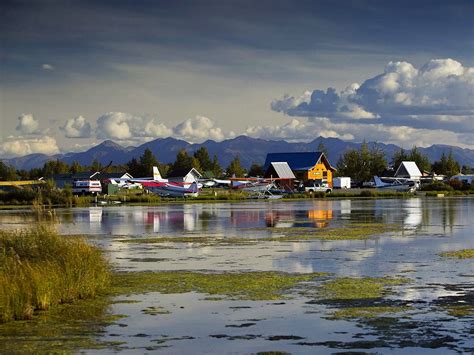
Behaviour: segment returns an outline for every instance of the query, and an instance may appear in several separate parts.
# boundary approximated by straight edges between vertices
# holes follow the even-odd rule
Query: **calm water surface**
[[[400,276],[412,279],[409,284],[395,288],[395,293],[388,298],[414,307],[394,326],[377,324],[361,320],[330,320],[327,316],[332,306],[316,302],[309,296],[297,296],[284,302],[228,301],[207,301],[204,294],[192,293],[173,295],[154,293],[131,296],[140,303],[113,305],[113,313],[128,315],[120,323],[107,328],[103,340],[126,341],[121,351],[125,353],[159,352],[166,353],[256,353],[260,351],[280,351],[292,353],[335,353],[349,351],[392,353],[444,353],[469,352],[474,348],[473,317],[453,318],[439,306],[446,299],[459,297],[460,304],[471,304],[474,296],[474,269],[472,261],[439,257],[440,252],[474,248],[474,198],[412,198],[408,199],[360,200],[308,200],[292,202],[284,201],[206,204],[182,204],[147,207],[137,206],[92,207],[56,210],[59,231],[64,234],[91,234],[91,241],[104,247],[117,269],[135,271],[150,270],[249,271],[279,271],[299,273],[326,271],[335,276]],[[368,240],[335,241],[263,242],[247,245],[206,245],[190,243],[143,244],[121,243],[121,239],[152,237],[206,236],[219,238],[244,237],[254,238],[279,235],[279,230],[292,227],[329,228],[342,227],[349,222],[395,224],[401,227],[398,232],[382,233]],[[0,211],[0,227],[16,228],[37,223],[37,216],[27,211]],[[153,306],[163,307],[172,313],[160,315],[146,315],[141,310]],[[441,345],[433,346],[437,340]]]

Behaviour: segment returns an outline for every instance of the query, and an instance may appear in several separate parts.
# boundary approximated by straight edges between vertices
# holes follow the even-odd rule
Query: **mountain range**
[[[95,158],[104,165],[111,161],[115,164],[123,164],[134,158],[139,158],[148,147],[161,163],[173,163],[177,154],[181,149],[186,149],[190,154],[202,147],[206,147],[211,157],[217,155],[221,166],[226,167],[234,157],[239,156],[243,166],[248,168],[253,163],[263,164],[267,153],[278,152],[301,152],[316,151],[319,145],[323,144],[326,149],[328,158],[332,165],[336,164],[342,154],[348,149],[360,149],[361,143],[348,142],[337,138],[327,138],[319,137],[308,143],[290,143],[283,140],[270,140],[258,139],[245,136],[238,137],[219,142],[208,140],[199,144],[192,144],[185,141],[173,138],[160,138],[143,144],[137,147],[124,147],[109,139],[83,152],[60,154],[50,156],[42,154],[32,154],[21,157],[6,159],[2,159],[2,161],[18,169],[29,169],[43,166],[46,161],[58,159],[68,163],[76,161],[82,165],[90,165]],[[431,145],[433,146],[418,149],[433,162],[440,159],[442,153],[448,154],[451,150],[454,158],[462,165],[474,167],[474,150],[445,145]],[[377,144],[385,153],[388,161],[392,159],[393,154],[401,149],[398,145],[378,143]],[[369,141],[369,147],[377,143]]]

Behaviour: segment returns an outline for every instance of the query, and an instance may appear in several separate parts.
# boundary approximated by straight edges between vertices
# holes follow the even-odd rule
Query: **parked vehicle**
[[[351,178],[349,177],[338,177],[333,179],[333,188],[336,189],[347,189],[351,188]]]
[[[306,186],[305,187],[304,191],[307,192],[323,192],[330,193],[332,192],[332,188],[326,183],[319,183],[313,182],[315,183],[310,183]]]
[[[73,194],[98,194],[102,192],[102,186],[99,180],[75,180],[73,183],[72,190]]]

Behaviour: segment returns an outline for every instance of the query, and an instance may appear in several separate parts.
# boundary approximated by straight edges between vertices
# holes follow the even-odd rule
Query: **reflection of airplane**
[[[383,180],[377,176],[374,176],[375,185],[377,189],[388,190],[392,190],[400,192],[414,192],[417,187],[417,183],[411,179],[401,178],[382,178],[388,182],[381,181]]]

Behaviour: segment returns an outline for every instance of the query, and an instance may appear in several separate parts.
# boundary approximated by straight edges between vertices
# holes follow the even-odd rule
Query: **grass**
[[[229,273],[210,273],[183,271],[162,271],[160,272],[125,272],[116,274],[113,280],[112,289],[114,294],[131,294],[149,292],[157,292],[168,294],[195,292],[204,293],[210,295],[219,295],[231,300],[275,300],[287,298],[284,293],[295,287],[298,283],[312,280],[317,277],[325,276],[325,273],[298,274],[292,274],[276,272],[251,272]]]
[[[371,306],[367,307],[350,307],[338,310],[330,314],[329,319],[340,319],[363,318],[376,318],[382,315],[398,313],[409,311],[413,307],[405,306]]]
[[[39,227],[34,229],[19,231],[0,231],[0,323],[13,320],[30,319],[39,311],[45,310],[60,304],[71,303],[81,299],[93,298],[105,292],[108,288],[110,281],[110,273],[109,266],[99,249],[88,244],[84,239],[75,237],[62,237],[52,230],[44,227]]]
[[[393,286],[402,285],[408,283],[410,279],[402,278],[382,277],[378,278],[372,277],[359,278],[341,277],[327,282],[322,285],[319,294],[320,297],[326,300],[345,300],[372,299],[381,298],[390,293],[388,287]]]
[[[444,252],[439,254],[440,256],[445,257],[454,258],[465,259],[469,259],[474,258],[474,249],[463,249],[463,250]]]

